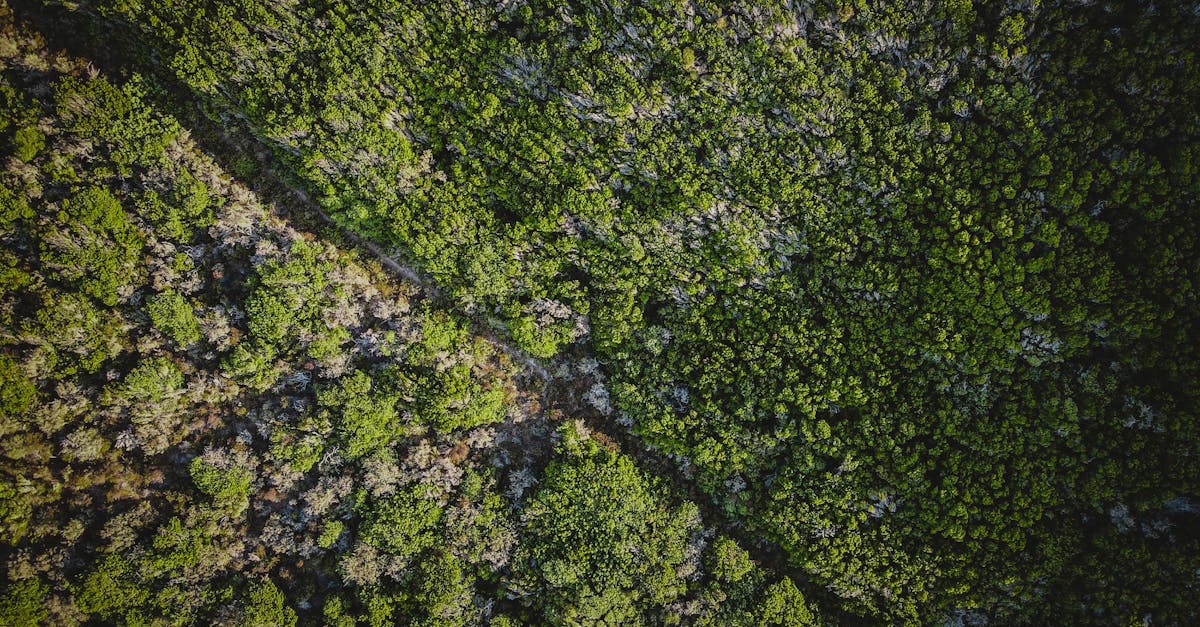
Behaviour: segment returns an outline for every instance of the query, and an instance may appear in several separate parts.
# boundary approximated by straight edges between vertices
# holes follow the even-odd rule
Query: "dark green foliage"
[[[396,406],[397,398],[373,389],[372,379],[366,372],[357,371],[338,380],[335,386],[324,388],[317,393],[318,403],[333,416],[331,421],[343,448],[344,454],[351,459],[357,459],[367,454],[389,445],[399,429],[400,424]]]
[[[330,548],[337,542],[345,528],[344,524],[340,521],[330,521],[324,528],[318,540],[318,545],[322,548]]]
[[[551,622],[621,624],[641,622],[652,608],[660,607],[678,598],[687,588],[679,573],[698,517],[694,505],[671,506],[663,489],[641,474],[627,457],[607,451],[590,439],[582,439],[569,424],[564,431],[565,458],[548,467],[537,491],[521,515],[525,522],[523,541],[517,556],[515,587],[526,592],[540,591],[528,600]]]
[[[253,337],[268,345],[283,349],[291,346],[298,334],[305,329],[315,329],[322,303],[329,299],[323,293],[328,281],[326,274],[331,267],[327,260],[319,259],[320,247],[308,245],[300,241],[294,244],[293,258],[285,262],[270,260],[258,269],[256,287],[246,300],[247,326]]]
[[[403,489],[396,494],[373,504],[368,512],[361,536],[363,541],[386,552],[411,560],[436,544],[438,524],[442,516],[442,510],[437,503],[426,497],[424,488],[416,484]]]
[[[496,422],[503,418],[508,392],[501,387],[490,387],[481,385],[473,369],[464,364],[420,381],[417,389],[420,418],[441,431],[450,431],[469,428]]]
[[[43,339],[43,345],[48,348],[47,359],[57,361],[57,374],[64,376],[73,375],[77,369],[86,372],[96,372],[105,361],[119,354],[123,348],[124,330],[120,320],[109,311],[99,308],[94,300],[82,294],[70,292],[60,293],[46,291],[39,294],[40,306],[32,319],[26,319],[20,325],[25,332]]]
[[[754,566],[748,553],[732,540],[726,537],[720,537],[712,544],[710,571],[720,580],[732,583],[736,583],[744,578],[752,571]]]
[[[13,137],[14,155],[17,159],[27,162],[33,159],[45,146],[45,136],[40,130],[35,127],[24,127],[16,131]]]
[[[107,621],[137,622],[141,617],[140,609],[145,606],[150,596],[149,592],[140,586],[131,563],[117,555],[108,555],[97,560],[93,569],[85,576],[76,593],[76,601],[81,611],[94,615]]]
[[[215,221],[212,205],[213,199],[207,186],[185,169],[178,174],[165,198],[154,190],[148,190],[137,201],[141,215],[148,221],[162,230],[165,236],[175,240],[186,242],[192,240],[194,232],[212,225]]]
[[[178,518],[171,518],[169,522],[162,526],[153,537],[151,544],[153,551],[149,558],[139,564],[138,575],[150,579],[166,576],[177,576],[187,569],[197,567],[204,558],[206,553],[211,547],[211,539],[205,529],[184,522]]]
[[[559,323],[546,327],[542,327],[530,316],[522,316],[512,321],[509,329],[514,341],[531,354],[538,357],[546,358],[555,356],[559,351],[573,339],[569,321]]]
[[[137,280],[144,241],[138,229],[133,225],[118,199],[107,190],[96,187],[89,187],[62,201],[62,208],[57,217],[59,226],[48,235],[43,246],[42,261],[60,276],[79,285],[80,289],[106,305],[115,305],[121,297],[119,289]]]
[[[35,627],[45,623],[49,615],[43,604],[49,588],[39,579],[27,579],[20,581],[9,587],[0,600],[0,624],[9,625],[13,627]]]
[[[7,234],[11,228],[20,222],[34,218],[34,213],[27,200],[6,186],[0,186],[0,234]],[[14,282],[10,281],[1,285],[5,291],[15,288]]]
[[[411,602],[416,611],[409,613],[411,624],[425,627],[448,626],[463,626],[471,624],[472,594],[471,580],[464,571],[464,565],[453,555],[443,552],[437,552],[422,562],[416,573],[416,583],[412,595]]]
[[[265,390],[275,383],[279,374],[275,361],[276,349],[269,345],[264,345],[257,342],[247,341],[237,345],[225,359],[222,363],[222,367],[229,375],[245,385],[258,390]]]
[[[192,308],[185,297],[177,292],[169,290],[155,295],[148,299],[146,309],[155,327],[173,340],[178,346],[185,348],[198,341],[201,337],[199,325]]]
[[[302,425],[300,429],[295,430],[280,428],[272,432],[272,456],[282,461],[298,472],[304,473],[309,471],[319,460],[323,452],[324,440],[310,428],[314,425],[310,422]]]
[[[768,587],[755,618],[760,625],[803,626],[818,625],[804,597],[789,578],[784,579]]]
[[[148,165],[165,162],[164,148],[181,130],[174,121],[158,116],[150,108],[143,106],[140,100],[141,90],[136,82],[127,83],[122,88],[102,80],[83,81],[73,77],[66,77],[55,86],[55,99],[58,114],[71,132],[87,137],[98,137],[106,139],[102,148],[118,173],[127,174],[134,164]]]
[[[222,463],[218,460],[210,459],[203,456],[194,459],[189,467],[190,475],[197,488],[202,492],[212,497],[219,504],[242,504],[236,509],[244,509],[253,479],[252,470],[232,463]]]
[[[4,418],[0,425],[0,433],[8,431],[8,425],[23,417],[34,401],[37,394],[37,387],[35,382],[30,380],[22,370],[19,362],[7,355],[0,354],[0,417]]]
[[[18,482],[7,477],[0,477],[0,529],[9,544],[17,544],[23,539],[27,531],[33,512],[33,501],[20,491]]]
[[[343,599],[335,596],[326,599],[323,610],[323,617],[326,623],[332,627],[353,627],[357,624],[353,616],[345,614]]]
[[[125,376],[121,382],[110,387],[110,395],[116,400],[134,403],[138,402],[161,403],[176,395],[183,385],[184,376],[175,363],[166,358],[159,357],[147,360],[139,364]]]
[[[284,595],[272,581],[266,580],[252,585],[250,591],[249,598],[246,603],[245,614],[239,623],[239,627],[294,627],[297,622],[297,615],[291,608],[287,607]]]

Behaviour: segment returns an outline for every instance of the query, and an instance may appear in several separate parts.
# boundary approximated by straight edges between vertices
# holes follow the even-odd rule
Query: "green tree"
[[[159,404],[178,395],[184,384],[184,375],[174,361],[164,357],[154,357],[141,362],[126,374],[120,382],[109,387],[105,394],[112,400],[133,403],[148,403]]]
[[[442,517],[442,509],[432,500],[425,497],[425,488],[419,485],[413,485],[397,491],[397,493],[372,504],[364,514],[365,521],[361,533],[361,539],[366,543],[392,554],[411,559],[436,545],[438,541],[438,525]]]
[[[777,625],[787,627],[803,627],[820,624],[815,618],[805,598],[796,587],[790,578],[784,578],[766,589],[757,614],[757,622],[762,625]]]
[[[242,465],[221,452],[211,451],[211,453],[194,458],[189,466],[190,476],[198,489],[213,498],[218,507],[229,509],[235,516],[246,509],[254,476],[253,470]]]
[[[30,163],[45,146],[45,134],[39,129],[35,127],[23,127],[16,131],[13,138],[14,156],[21,161]]]
[[[22,418],[37,396],[37,388],[36,383],[28,378],[18,362],[8,355],[0,353],[0,414],[4,419],[0,424],[0,437],[9,430],[16,420]]]
[[[108,554],[95,561],[95,565],[76,590],[75,599],[80,610],[87,614],[97,615],[102,619],[110,622],[118,619],[131,623],[140,621],[141,610],[147,603],[150,597],[149,591],[142,587],[135,572],[134,565],[119,555]]]
[[[735,541],[722,535],[712,545],[710,551],[710,570],[719,580],[731,583],[735,583],[743,579],[755,568],[747,551],[739,546]]]
[[[246,604],[243,617],[239,622],[239,627],[294,627],[297,622],[297,615],[287,604],[285,596],[271,580],[264,580],[252,584]]]
[[[54,93],[58,116],[65,121],[69,130],[83,137],[104,139],[102,150],[119,172],[130,173],[134,164],[147,165],[165,163],[165,148],[181,131],[177,123],[156,113],[153,108],[144,106],[139,81],[133,81],[119,87],[102,79],[88,80],[67,76],[56,83]]]
[[[616,624],[641,620],[647,611],[678,598],[686,590],[686,582],[678,575],[691,534],[697,530],[698,514],[693,505],[670,505],[663,488],[641,474],[627,457],[608,451],[577,431],[573,424],[563,427],[562,458],[553,462],[547,469],[537,492],[525,507],[521,517],[526,521],[523,539],[514,561],[518,589],[552,621]]]
[[[140,263],[144,241],[140,232],[123,209],[119,200],[107,189],[91,186],[83,189],[70,198],[63,200],[56,227],[43,243],[42,261],[66,280],[76,282],[83,291],[109,306],[116,305],[121,298],[121,288],[140,283],[141,268]]]
[[[437,551],[422,561],[417,570],[415,590],[411,597],[413,613],[420,617],[413,621],[413,625],[434,626],[461,626],[471,624],[473,588],[461,561],[453,555],[444,551]]]
[[[277,352],[273,346],[254,341],[244,341],[236,345],[221,363],[222,369],[240,383],[260,391],[270,388],[276,381],[280,374],[280,370],[276,363],[275,359]]]
[[[149,298],[146,307],[148,313],[155,327],[173,340],[178,346],[186,348],[201,338],[200,326],[192,308],[185,297],[173,290],[166,290]]]
[[[317,400],[321,407],[332,416],[335,431],[342,445],[344,454],[351,459],[358,459],[374,451],[389,445],[399,430],[400,422],[396,407],[397,400],[393,395],[377,390],[370,375],[362,371],[356,371],[317,391]]]
[[[9,586],[7,591],[0,598],[0,624],[9,625],[15,627],[35,627],[46,623],[49,615],[44,603],[49,591],[48,587],[39,579],[23,579]]]

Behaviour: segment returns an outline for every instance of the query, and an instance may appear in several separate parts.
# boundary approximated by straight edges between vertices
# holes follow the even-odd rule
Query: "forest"
[[[478,0],[0,0],[0,625],[747,625],[1197,625],[1200,617],[1200,3],[1129,0],[936,1]]]

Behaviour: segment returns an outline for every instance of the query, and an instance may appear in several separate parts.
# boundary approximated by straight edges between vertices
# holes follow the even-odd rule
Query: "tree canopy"
[[[1200,13],[1182,2],[840,2],[615,0],[610,2],[84,0],[0,3],[0,624],[696,624],[1194,624],[1200,550],[1200,296],[1200,116]]]

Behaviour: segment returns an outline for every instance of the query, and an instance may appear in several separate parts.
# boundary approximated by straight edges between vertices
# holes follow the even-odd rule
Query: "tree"
[[[420,616],[412,624],[431,627],[440,626],[464,626],[472,623],[471,616],[473,588],[460,560],[447,551],[438,551],[423,560],[417,570],[415,590],[411,597],[412,616]]]
[[[280,374],[280,368],[276,365],[275,358],[277,351],[273,346],[254,341],[240,342],[222,361],[222,369],[239,382],[252,388],[261,391],[270,388],[276,381]]]
[[[45,147],[45,136],[40,129],[31,126],[20,128],[15,132],[13,137],[14,155],[18,159],[24,162],[29,162]]]
[[[189,472],[194,483],[200,491],[212,497],[219,508],[229,510],[232,515],[238,516],[246,509],[254,476],[253,469],[246,464],[246,460],[240,460],[222,451],[209,449],[204,454],[193,459],[189,467]]]
[[[44,602],[49,591],[47,586],[39,579],[23,579],[8,587],[7,591],[0,598],[0,624],[9,625],[13,627],[35,627],[46,623],[49,614],[45,607]]]
[[[109,190],[90,185],[62,202],[56,227],[43,241],[42,261],[64,279],[78,284],[81,290],[108,306],[116,305],[122,297],[122,288],[140,282],[141,269],[140,264],[144,241],[140,232],[123,209],[119,200]]]
[[[368,544],[388,553],[411,560],[438,543],[438,525],[442,517],[442,509],[433,501],[425,497],[425,489],[418,484],[401,489],[397,493],[371,505],[364,514],[365,520],[361,533],[361,539]]]
[[[524,509],[525,535],[514,559],[515,586],[551,621],[620,622],[639,620],[650,608],[667,604],[683,593],[687,585],[676,573],[683,562],[690,534],[696,530],[698,515],[693,505],[670,506],[662,488],[641,474],[627,457],[608,451],[569,424],[563,427],[562,457],[548,466],[540,487]]]
[[[179,346],[185,348],[202,338],[198,321],[191,306],[184,297],[174,290],[166,290],[151,297],[147,302],[146,309],[155,327],[169,337]]]
[[[239,623],[239,627],[294,627],[297,622],[297,616],[294,610],[287,606],[285,596],[271,580],[267,579],[252,584],[243,617]]]
[[[113,554],[108,554],[95,561],[95,566],[84,579],[82,585],[78,587],[75,597],[77,605],[84,613],[96,615],[107,621],[119,619],[129,622],[136,622],[141,616],[141,610],[150,598],[149,592],[141,586],[134,571],[134,565],[120,556]]]
[[[212,208],[213,198],[207,185],[199,180],[188,169],[182,169],[178,173],[167,190],[165,199],[155,189],[148,190],[137,199],[137,206],[142,217],[171,239],[185,243],[191,241],[194,232],[216,223]]]
[[[141,101],[142,93],[138,82],[131,82],[119,87],[103,79],[85,80],[69,76],[56,82],[54,94],[58,116],[64,120],[69,130],[83,137],[104,138],[103,151],[119,172],[130,173],[134,164],[147,165],[166,162],[164,148],[181,130],[177,123],[156,113],[153,108],[144,106]]]
[[[805,598],[796,587],[790,578],[786,577],[767,588],[757,614],[758,624],[767,625],[777,625],[785,627],[804,627],[818,624]]]
[[[374,389],[373,379],[364,371],[356,371],[333,384],[322,388],[317,393],[318,404],[331,415],[335,431],[341,443],[344,454],[351,459],[359,459],[371,452],[389,445],[399,429],[399,416],[396,410],[396,397]]]
[[[739,546],[735,541],[722,535],[711,545],[710,570],[718,580],[736,584],[753,570],[754,566],[747,551]]]
[[[323,293],[329,282],[328,273],[332,267],[328,260],[320,257],[325,247],[298,240],[291,243],[287,257],[269,259],[257,268],[257,274],[252,282],[253,288],[245,303],[248,329],[253,339],[287,353],[301,332],[317,334],[326,330],[320,315],[329,298]]]
[[[142,403],[158,405],[176,396],[184,384],[184,375],[173,361],[164,357],[154,357],[138,363],[118,384],[110,386],[105,395],[112,401],[127,403]]]
[[[4,417],[0,425],[0,436],[9,431],[18,419],[22,418],[37,396],[37,387],[35,382],[30,380],[25,374],[19,363],[7,354],[0,354],[0,416]]]

